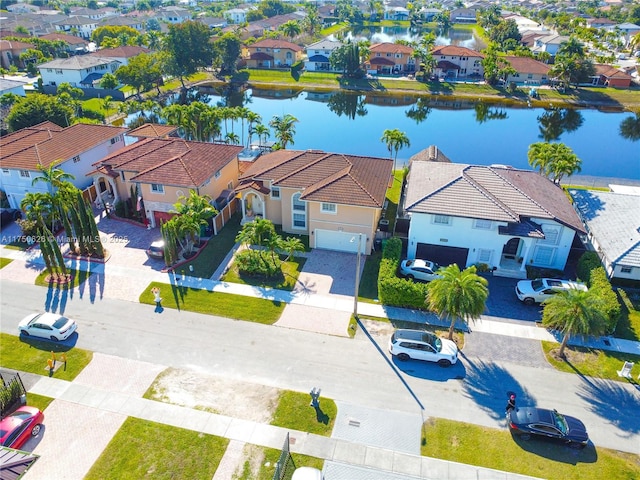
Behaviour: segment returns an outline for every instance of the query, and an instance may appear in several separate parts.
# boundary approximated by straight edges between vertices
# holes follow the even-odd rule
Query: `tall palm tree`
[[[263,145],[266,143],[267,139],[270,135],[270,131],[268,127],[261,123],[258,123],[253,129],[253,134],[254,132],[257,136],[258,134],[260,144]]]
[[[75,179],[74,175],[70,174],[59,168],[56,167],[58,163],[52,162],[47,168],[42,165],[38,165],[38,168],[42,174],[32,179],[32,186],[34,186],[40,182],[44,182],[48,184],[49,193],[53,194],[54,190],[58,188],[63,182]]]
[[[543,302],[543,311],[542,322],[545,327],[556,329],[562,332],[564,336],[558,353],[558,357],[564,357],[564,351],[569,337],[576,334],[591,335],[600,335],[605,331],[606,323],[606,317],[603,311],[603,301],[595,290],[586,291],[574,288],[562,290]]]
[[[621,123],[619,128],[620,134],[623,138],[633,141],[637,141],[640,140],[640,109],[634,114],[636,115],[625,118]]]
[[[289,143],[294,144],[293,137],[295,133],[295,124],[299,120],[291,114],[287,114],[282,117],[274,116],[269,124],[274,130],[274,135],[278,140],[280,148],[285,149]]]
[[[248,110],[246,115],[247,125],[247,142],[246,146],[250,146],[252,138],[253,133],[258,133],[253,130],[253,124],[258,124],[261,120],[261,116],[255,112]]]
[[[302,252],[305,251],[305,246],[303,242],[299,238],[295,237],[288,237],[281,241],[281,248],[286,251],[288,256],[284,261],[287,261],[293,257],[295,252],[298,251]]]
[[[398,129],[385,129],[381,138],[381,141],[385,143],[390,154],[390,158],[393,158],[394,163],[393,166],[393,170],[395,171],[397,156],[399,150],[404,147],[409,147],[410,143],[409,139],[406,134]],[[395,156],[393,155],[395,152]]]
[[[479,318],[484,311],[488,295],[487,280],[476,274],[476,267],[472,266],[461,271],[455,263],[445,268],[441,268],[438,273],[442,277],[430,282],[427,286],[427,293],[426,302],[428,309],[434,312],[441,318],[450,320],[448,339],[452,340],[456,321],[459,319],[465,322]]]
[[[301,33],[301,27],[299,22],[295,20],[290,20],[280,25],[280,31],[292,41],[294,37]]]

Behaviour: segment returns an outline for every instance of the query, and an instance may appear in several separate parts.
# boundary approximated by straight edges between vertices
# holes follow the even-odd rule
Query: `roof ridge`
[[[350,170],[354,167],[349,161],[349,165],[347,165],[341,169],[326,177],[307,188],[306,187],[304,195],[308,195],[313,193],[324,187],[329,185],[339,179],[344,177],[345,175],[349,176]]]
[[[312,165],[316,164],[323,159],[327,158],[330,154],[325,152],[321,152],[325,154],[320,156],[317,159],[307,163],[277,179],[274,179],[273,183],[276,183],[286,179],[306,169]],[[297,158],[306,153],[309,153],[309,151],[300,151],[300,154],[292,158],[291,160]]]
[[[556,219],[557,217],[531,197],[515,185],[505,177],[496,171],[493,167],[489,166],[488,168],[496,175],[502,179],[515,189],[519,193],[530,201],[546,213],[552,218]]]
[[[520,215],[515,212],[492,194],[479,183],[466,173],[466,170],[477,166],[473,165],[467,165],[462,171],[462,176],[461,178],[468,182],[471,186],[475,188],[487,198],[500,208],[506,213],[517,221],[520,221]],[[485,167],[490,171],[501,178],[504,178],[499,175],[490,167]],[[508,183],[515,188],[510,182],[506,182]],[[515,189],[519,192],[521,190]]]

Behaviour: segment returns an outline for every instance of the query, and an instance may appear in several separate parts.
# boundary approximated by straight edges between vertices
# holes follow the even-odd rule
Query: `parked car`
[[[151,243],[151,245],[147,248],[146,253],[149,258],[159,260],[164,260],[164,240],[158,240]]]
[[[433,262],[427,260],[415,259],[408,259],[401,262],[400,269],[400,273],[407,278],[412,280],[416,279],[426,281],[431,281],[442,277],[436,273],[440,266]]]
[[[558,413],[555,409],[551,410],[533,407],[523,407],[510,410],[507,416],[507,420],[511,433],[518,436],[524,440],[534,438],[566,444],[573,448],[583,448],[588,444],[589,438],[585,425],[577,418]]]
[[[22,211],[18,209],[8,208],[0,208],[0,229],[1,229],[13,222],[17,220],[22,218]]]
[[[221,193],[216,199],[211,202],[211,205],[219,211],[223,209],[235,196],[235,191],[231,189],[224,189]]]
[[[49,312],[31,314],[24,318],[19,324],[19,333],[24,335],[49,339],[55,341],[65,340],[76,331],[77,325],[75,321],[61,315]]]
[[[40,433],[44,416],[42,412],[37,408],[29,406],[22,406],[4,418],[0,422],[0,445],[4,447],[9,447],[15,449],[20,449],[29,438],[37,436]]]
[[[540,303],[562,290],[567,290],[572,288],[587,291],[586,285],[578,282],[558,279],[542,278],[541,279],[527,280],[520,281],[516,284],[515,291],[518,299],[528,305],[536,303]]]
[[[396,356],[399,360],[404,361],[411,359],[421,360],[435,362],[444,367],[449,366],[456,363],[458,358],[458,349],[456,344],[452,341],[441,338],[430,332],[420,330],[398,329],[393,334],[389,342],[389,351],[392,356]]]

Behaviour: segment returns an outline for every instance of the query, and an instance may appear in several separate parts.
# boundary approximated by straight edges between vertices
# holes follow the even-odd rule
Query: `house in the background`
[[[343,44],[341,42],[332,40],[325,39],[307,46],[306,49],[307,59],[305,62],[305,69],[308,71],[334,71],[331,66],[329,60],[332,52]]]

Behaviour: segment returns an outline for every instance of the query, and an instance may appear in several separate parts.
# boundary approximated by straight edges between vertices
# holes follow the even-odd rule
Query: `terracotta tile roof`
[[[130,130],[127,134],[129,136],[142,138],[146,137],[163,138],[169,136],[177,131],[178,127],[171,125],[158,124],[146,123],[134,129]]]
[[[595,74],[601,76],[608,78],[632,79],[632,77],[626,73],[610,65],[599,64],[595,64]]]
[[[529,57],[506,56],[502,57],[518,72],[523,73],[539,74],[546,75],[550,71],[550,66],[544,63]]]
[[[580,232],[584,232],[582,224],[561,188],[537,172],[494,166],[489,167],[460,164],[420,161],[411,163],[405,199],[405,209],[410,212],[423,213],[431,213],[506,222],[522,222],[531,217],[554,220]]]
[[[125,132],[126,128],[102,125],[76,124],[66,128],[62,128],[50,122],[46,122],[39,125],[19,130],[0,139],[0,165],[4,168],[13,168],[29,170],[37,170],[39,165],[46,167],[55,162],[68,160]]]
[[[88,45],[89,42],[80,37],[75,36],[61,33],[51,33],[44,35],[38,37],[45,40],[53,41],[60,40],[67,42],[71,45],[77,45],[79,44]]]
[[[436,46],[431,52],[433,56],[440,55],[450,56],[473,57],[477,57],[484,58],[484,55],[482,53],[466,48],[453,45]]]
[[[432,145],[412,156],[409,160],[410,163],[414,161],[421,161],[444,162],[451,163],[451,160],[441,152],[437,146]]]
[[[33,44],[18,41],[8,40],[0,40],[0,51],[11,51],[20,50],[33,49],[35,48]]]
[[[291,42],[285,40],[275,39],[266,39],[255,43],[247,47],[247,48],[251,49],[256,48],[270,48],[289,49],[295,51],[302,51],[302,47]]]
[[[136,46],[127,45],[125,46],[121,46],[114,48],[101,49],[91,55],[99,57],[114,58],[130,58],[136,56],[141,53],[148,53],[152,51],[146,47]]]
[[[302,151],[281,150],[260,156],[242,177],[243,185],[256,180],[270,182],[281,187],[297,188],[302,190],[302,200],[381,208],[384,202],[387,188],[392,173],[393,163],[390,159],[331,153],[314,150]]]
[[[369,51],[370,49],[371,54],[380,53],[401,53],[409,55],[413,53],[414,49],[408,46],[394,43],[385,42],[371,45]]]
[[[188,141],[176,138],[147,138],[126,147],[94,164],[96,167],[109,166],[115,171],[123,171],[136,173],[132,181],[144,183],[155,183],[190,188],[199,188],[217,172],[230,162],[237,161],[237,156],[243,147],[232,145],[227,145]]]

